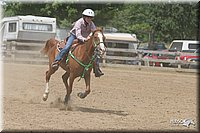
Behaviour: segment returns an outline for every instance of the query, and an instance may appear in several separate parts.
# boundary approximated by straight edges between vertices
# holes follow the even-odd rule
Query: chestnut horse
[[[90,39],[86,42],[80,44],[76,41],[78,44],[76,47],[69,51],[68,56],[67,55],[60,61],[59,66],[65,70],[66,72],[62,75],[62,79],[64,84],[66,88],[66,92],[67,92],[64,99],[64,104],[67,105],[69,98],[70,100],[70,95],[72,91],[73,83],[76,78],[80,76],[80,78],[84,78],[86,86],[86,88],[85,92],[79,92],[78,95],[81,98],[85,98],[90,92],[90,75],[95,57],[94,55],[96,50],[100,57],[101,56],[103,55],[106,49],[105,45],[104,44],[105,38],[101,29],[97,29],[91,34]],[[48,97],[49,91],[49,82],[51,75],[55,73],[55,71],[59,68],[53,69],[51,65],[55,58],[55,57],[58,53],[57,44],[60,42],[55,39],[51,38],[46,43],[45,47],[43,48],[41,52],[47,55],[48,55],[49,61],[49,69],[46,73],[46,85],[45,92],[43,95],[43,100],[46,101]],[[67,62],[66,60],[67,57]]]

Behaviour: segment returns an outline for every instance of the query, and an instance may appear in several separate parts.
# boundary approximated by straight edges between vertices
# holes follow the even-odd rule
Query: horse
[[[105,52],[106,48],[105,41],[105,37],[103,33],[102,29],[98,28],[96,30],[92,32],[92,34],[87,42],[83,42],[81,43],[75,39],[72,46],[69,51],[63,59],[59,62],[59,66],[63,69],[65,70],[65,72],[62,76],[62,79],[66,89],[66,94],[64,99],[64,103],[66,106],[70,98],[70,93],[71,95],[74,80],[78,77],[83,78],[84,78],[86,87],[85,92],[80,92],[76,95],[82,99],[86,97],[90,92],[90,83],[92,66],[93,66],[95,58],[95,54],[98,53],[98,56],[103,56]],[[50,38],[52,39],[47,40],[45,46],[41,51],[43,54],[48,55],[49,61],[49,68],[46,72],[46,86],[45,91],[43,95],[43,99],[45,102],[48,98],[49,92],[49,83],[51,76],[55,73],[58,68],[52,68],[52,63],[54,60],[59,51],[58,52],[57,44],[60,42],[54,38]],[[75,44],[76,46],[73,45]]]

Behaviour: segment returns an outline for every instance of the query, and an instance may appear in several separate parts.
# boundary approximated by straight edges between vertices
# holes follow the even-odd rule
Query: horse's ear
[[[98,27],[95,29],[102,31],[103,28],[102,27]]]

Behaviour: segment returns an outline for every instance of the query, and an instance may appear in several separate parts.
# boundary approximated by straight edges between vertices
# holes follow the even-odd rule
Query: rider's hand
[[[87,42],[90,38],[90,36],[89,36],[83,41]]]

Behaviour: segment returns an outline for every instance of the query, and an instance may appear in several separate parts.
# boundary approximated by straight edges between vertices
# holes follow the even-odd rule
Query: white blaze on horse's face
[[[100,40],[100,45],[99,43],[100,49],[100,54],[103,55],[105,53],[106,49],[106,48],[104,44],[103,36],[101,32],[98,32],[98,36]]]

